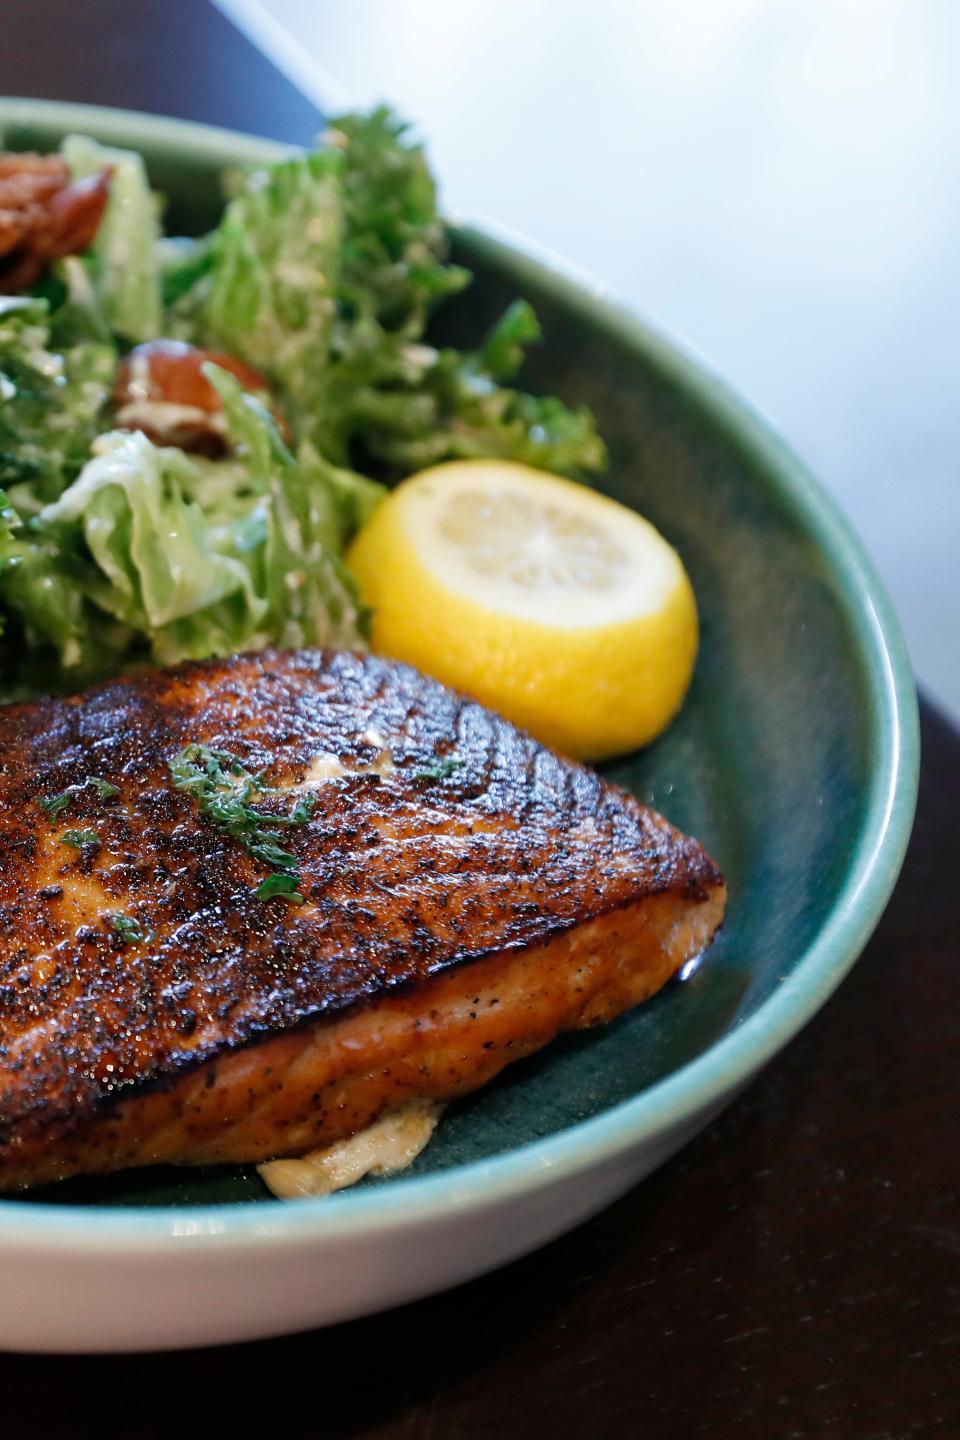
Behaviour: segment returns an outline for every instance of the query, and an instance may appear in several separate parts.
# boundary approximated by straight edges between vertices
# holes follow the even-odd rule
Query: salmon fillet
[[[648,996],[709,943],[722,918],[726,891],[719,871],[698,843],[587,769],[559,758],[489,711],[399,663],[339,651],[263,652],[122,679],[75,696],[0,709],[0,1191],[75,1175],[156,1163],[245,1162],[298,1154],[354,1133],[393,1107],[421,1096],[443,1101],[467,1093],[566,1030],[604,1023]],[[279,830],[303,903],[255,893],[272,867],[174,780],[171,763],[190,745],[236,757],[236,775],[257,776],[257,815],[301,818]]]

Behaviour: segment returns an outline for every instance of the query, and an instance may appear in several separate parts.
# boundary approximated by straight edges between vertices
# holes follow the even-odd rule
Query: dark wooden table
[[[581,1230],[492,1277],[388,1315],[290,1339],[172,1357],[70,1358],[0,1357],[2,1434],[47,1436],[316,1435],[445,1440],[487,1436],[742,1440],[960,1440],[960,734],[931,707],[922,704],[924,754],[918,820],[903,874],[885,918],[852,976],[814,1022],[723,1117],[653,1178]],[[208,120],[292,140],[308,140],[319,124],[316,112],[203,0],[4,0],[0,91],[130,106]]]

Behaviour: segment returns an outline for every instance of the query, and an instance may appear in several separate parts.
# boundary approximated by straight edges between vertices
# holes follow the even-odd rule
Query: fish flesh
[[[724,915],[725,882],[704,849],[624,791],[553,753],[481,705],[400,663],[348,651],[266,651],[121,678],[73,697],[14,704],[0,710],[0,1190],[11,1191],[75,1175],[146,1165],[252,1162],[301,1155],[360,1132],[382,1115],[415,1101],[446,1102],[468,1093],[563,1032],[603,1023],[645,999],[710,942]]]

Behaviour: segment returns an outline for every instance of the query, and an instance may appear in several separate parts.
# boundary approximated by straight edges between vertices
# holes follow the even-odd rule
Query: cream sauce
[[[275,1196],[285,1199],[327,1195],[356,1183],[367,1175],[392,1175],[408,1167],[431,1139],[443,1108],[440,1102],[420,1098],[383,1115],[359,1133],[308,1153],[299,1158],[270,1161],[258,1166],[258,1173]]]
[[[361,738],[364,743],[375,749],[374,759],[367,763],[356,762],[344,763],[333,753],[321,753],[311,762],[300,788],[308,788],[317,784],[373,774],[384,780],[394,775],[397,769],[391,753],[379,733],[368,729]]]
[[[124,405],[117,412],[117,422],[120,427],[137,430],[141,429],[162,435],[176,431],[180,427],[187,426],[209,430],[221,435],[226,433],[225,420],[221,412],[207,410],[200,407],[156,400],[134,398]]]

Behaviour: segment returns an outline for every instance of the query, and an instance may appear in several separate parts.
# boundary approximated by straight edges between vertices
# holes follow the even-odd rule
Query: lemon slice
[[[699,637],[693,590],[680,559],[655,528],[636,513],[580,485],[512,462],[478,460],[447,463],[419,473],[393,491],[355,541],[347,560],[373,610],[373,649],[403,660],[476,697],[550,745],[576,758],[600,759],[635,748],[658,735],[678,710],[690,681]]]

